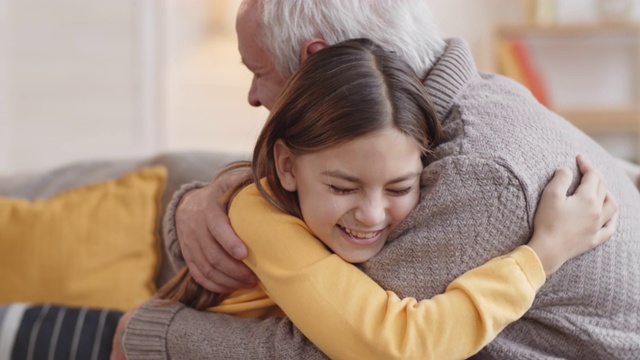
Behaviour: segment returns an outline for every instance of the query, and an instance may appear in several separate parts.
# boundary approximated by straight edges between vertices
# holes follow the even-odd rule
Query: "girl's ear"
[[[296,179],[295,177],[294,156],[290,150],[281,139],[278,139],[274,146],[274,158],[277,174],[281,185],[286,191],[293,192],[297,190]]]

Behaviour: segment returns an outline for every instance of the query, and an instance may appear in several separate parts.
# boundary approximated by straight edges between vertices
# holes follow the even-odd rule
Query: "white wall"
[[[496,24],[513,23],[519,22],[521,17],[520,1],[508,0],[428,0],[430,6],[443,35],[447,37],[459,37],[465,39],[470,45],[478,68],[487,71],[491,71],[495,69],[494,53],[493,49],[494,35],[493,31]]]
[[[166,39],[165,68],[164,108],[167,121],[167,150],[178,150],[201,149],[231,152],[249,153],[268,113],[265,109],[254,109],[247,104],[247,93],[252,74],[241,64],[234,30],[235,14],[240,1],[235,0],[208,2],[197,1],[169,0],[165,10],[165,28],[168,34]],[[189,27],[184,24],[191,24],[199,10],[212,14],[210,21],[199,28]]]
[[[4,5],[3,35],[8,38],[1,42],[6,49],[0,53],[0,66],[5,77],[2,101],[8,103],[2,122],[3,132],[2,138],[11,137],[2,147],[5,168],[0,169],[2,173],[28,171],[89,158],[138,156],[157,152],[162,143],[161,132],[158,126],[158,61],[157,48],[159,33],[157,29],[158,3],[154,0],[144,0],[128,2],[110,1],[57,0],[53,1],[23,0],[2,0]]]
[[[12,118],[11,114],[10,103],[8,97],[8,81],[9,71],[6,57],[0,56],[0,173],[8,173],[13,167],[11,153],[12,146],[11,141],[12,138],[11,133],[12,132],[10,120]],[[0,54],[8,54],[10,47],[10,38],[8,22],[8,0],[0,0]]]

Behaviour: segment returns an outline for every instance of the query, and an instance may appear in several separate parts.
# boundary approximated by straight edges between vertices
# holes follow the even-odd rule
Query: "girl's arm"
[[[571,176],[561,170],[542,198],[532,245],[542,251],[542,264],[531,247],[523,246],[464,274],[452,282],[443,294],[421,301],[411,298],[400,299],[396,294],[381,288],[365,274],[328,251],[321,242],[315,239],[301,220],[275,210],[258,193],[254,187],[247,188],[235,199],[230,211],[231,224],[250,249],[246,262],[259,277],[268,293],[307,337],[331,358],[463,358],[473,355],[494,338],[505,326],[521,317],[531,305],[536,292],[545,281],[545,272],[550,273],[575,254],[578,243],[584,252],[610,236],[611,226],[605,231],[600,231],[602,209],[606,198],[606,187],[603,196],[600,177],[586,171],[583,183],[572,197],[557,196],[568,188]],[[547,249],[560,243],[566,245],[559,248],[560,257]],[[584,206],[584,198],[591,198],[592,207]],[[586,235],[591,239],[586,246],[580,237]],[[609,200],[605,214],[612,213]],[[598,219],[586,215],[598,212]],[[577,222],[568,227],[566,219]],[[565,227],[547,226],[548,222]],[[547,216],[539,221],[541,213]]]

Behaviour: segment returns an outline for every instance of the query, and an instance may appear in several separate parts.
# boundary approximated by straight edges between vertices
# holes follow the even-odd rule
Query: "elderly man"
[[[378,284],[401,295],[420,299],[434,296],[458,275],[527,241],[531,234],[533,214],[541,191],[556,167],[572,164],[576,153],[586,154],[606,175],[612,193],[619,201],[620,216],[617,233],[612,241],[572,261],[547,281],[530,311],[478,354],[477,358],[636,358],[640,352],[640,269],[637,262],[640,257],[640,196],[615,160],[583,133],[536,102],[528,91],[508,78],[477,72],[466,42],[458,39],[441,40],[424,0],[333,0],[319,1],[285,0],[245,0],[237,17],[238,46],[244,63],[254,75],[249,94],[250,105],[271,108],[290,74],[309,56],[327,46],[351,38],[367,37],[402,56],[422,78],[441,120],[446,139],[434,154],[437,159],[424,170],[425,188],[415,216],[423,218],[422,224],[408,229],[378,255],[360,266]],[[283,358],[325,358],[324,354],[300,333],[288,318],[252,320],[195,311],[180,305],[157,307],[152,300],[124,316],[119,331],[124,330],[123,345],[128,358],[222,358],[226,359]],[[233,232],[217,200],[237,179],[225,178],[212,183],[187,186],[175,195],[166,229],[167,245],[178,267],[187,263],[195,279],[212,291],[225,292],[255,284],[255,278],[241,262],[247,250]]]

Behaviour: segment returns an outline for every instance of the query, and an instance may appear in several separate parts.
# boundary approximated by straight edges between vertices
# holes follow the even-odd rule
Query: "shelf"
[[[610,135],[629,134],[635,137],[636,161],[640,161],[640,22],[594,22],[592,23],[568,23],[536,24],[530,23],[503,25],[498,27],[495,32],[496,38],[497,60],[503,74],[511,77],[534,90],[534,94],[549,94],[539,87],[539,78],[545,75],[537,73],[537,69],[526,60],[531,58],[526,56],[523,61],[522,50],[514,50],[514,44],[523,44],[533,40],[543,40],[552,39],[557,45],[562,46],[563,42],[569,48],[577,40],[592,38],[599,39],[605,37],[613,37],[626,40],[621,44],[627,47],[628,54],[631,58],[629,72],[630,80],[634,82],[633,99],[624,104],[618,105],[600,105],[587,104],[571,108],[553,107],[554,111],[583,131],[591,135]],[[598,46],[609,44],[607,40],[591,43],[595,51],[599,51]]]
[[[640,117],[640,107],[636,106],[628,106],[630,107],[588,109],[589,108],[571,109],[557,109],[556,112],[582,130],[588,133],[609,134],[632,133],[640,133],[640,124],[638,120]]]
[[[597,35],[605,33],[618,33],[640,34],[640,23],[632,22],[600,22],[596,23],[577,23],[555,24],[544,25],[532,24],[504,25],[498,28],[498,37],[509,37],[527,35],[542,35],[546,36],[565,35],[581,35],[590,34]]]

